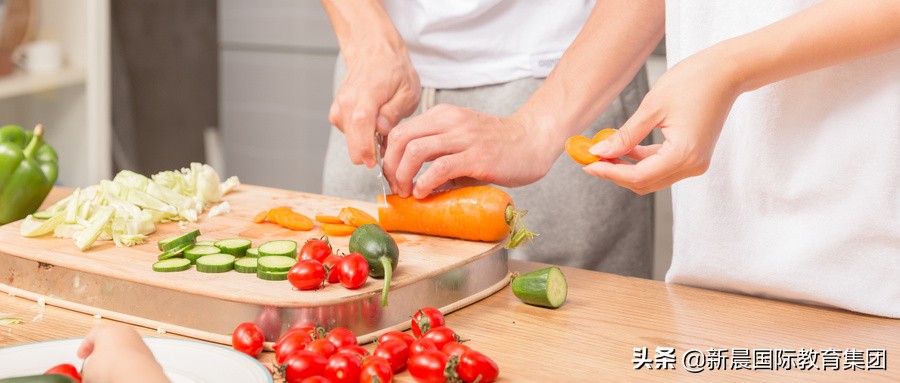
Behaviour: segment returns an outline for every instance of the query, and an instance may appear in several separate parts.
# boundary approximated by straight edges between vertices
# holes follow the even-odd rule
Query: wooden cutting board
[[[316,291],[297,291],[286,281],[264,281],[254,275],[232,272],[213,274],[201,273],[192,268],[184,272],[160,273],[150,269],[159,254],[156,242],[161,239],[196,229],[201,231],[200,240],[215,240],[239,237],[251,239],[254,247],[269,240],[291,239],[298,242],[298,249],[305,240],[323,236],[319,222],[310,232],[292,231],[271,223],[253,224],[252,217],[263,210],[278,206],[288,206],[310,217],[317,215],[337,215],[341,208],[349,206],[358,208],[377,217],[376,204],[250,185],[242,185],[223,198],[231,204],[231,212],[210,218],[204,213],[197,223],[188,223],[180,227],[178,223],[157,224],[157,231],[150,235],[147,243],[131,247],[117,247],[110,241],[97,241],[88,251],[79,251],[72,240],[52,237],[24,238],[19,235],[19,221],[0,227],[0,256],[10,256],[83,272],[109,279],[125,281],[179,292],[190,295],[265,307],[294,308],[331,306],[358,299],[369,299],[380,296],[382,281],[371,278],[358,290],[348,290],[339,285],[328,285]],[[498,243],[476,242],[401,233],[391,233],[400,250],[400,263],[393,276],[392,291],[440,276],[502,250]],[[348,252],[349,236],[329,238],[335,251]],[[14,274],[3,274],[0,283],[15,287]],[[491,281],[490,285],[497,283],[495,290],[505,285],[505,281]]]

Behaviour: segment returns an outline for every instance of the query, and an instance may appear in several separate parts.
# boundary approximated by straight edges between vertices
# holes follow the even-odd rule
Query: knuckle
[[[410,157],[417,158],[423,153],[425,149],[424,145],[421,141],[417,140],[411,142],[407,144],[406,148],[406,152]]]
[[[433,176],[439,178],[444,176],[450,172],[451,166],[450,162],[446,158],[442,157],[432,162],[429,168],[429,173]]]

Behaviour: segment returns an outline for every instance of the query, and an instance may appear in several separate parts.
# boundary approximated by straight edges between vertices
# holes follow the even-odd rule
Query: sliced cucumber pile
[[[283,272],[268,272],[257,269],[257,277],[264,280],[275,281],[280,281],[287,280],[287,276],[288,272],[287,271]]]
[[[296,264],[297,244],[294,240],[277,240],[264,243],[258,247],[252,247],[251,240],[243,238],[233,238],[214,241],[210,240],[196,241],[200,234],[199,229],[184,234],[160,240],[157,247],[164,252],[159,255],[159,260],[151,267],[158,272],[175,272],[187,270],[194,264],[198,272],[211,273],[222,273],[234,270],[240,273],[256,274],[259,279],[277,281],[286,280],[288,272]]]
[[[537,270],[516,277],[512,280],[511,287],[514,294],[522,301],[527,304],[552,308],[557,308],[563,305],[567,296],[567,282],[565,276],[558,267],[550,267]]]
[[[194,245],[190,243],[185,243],[181,245],[165,251],[158,256],[158,260],[165,260],[171,258],[177,257],[182,255],[184,251],[192,247]]]
[[[202,256],[196,260],[196,265],[197,271],[207,273],[221,273],[233,270],[234,266],[235,258],[232,254],[214,254]]]
[[[184,251],[184,258],[188,259],[192,264],[196,263],[197,259],[203,256],[222,253],[218,247],[205,245],[196,245]]]
[[[287,272],[298,262],[291,257],[282,257],[270,256],[268,257],[264,257],[258,258],[258,271],[267,272]]]
[[[215,246],[220,249],[221,253],[228,254],[241,257],[246,254],[246,250],[251,247],[251,241],[247,239],[241,238],[234,238],[221,240],[215,242]]]
[[[249,257],[245,257],[236,260],[234,264],[234,270],[240,273],[257,273],[258,267],[257,262],[257,258]]]
[[[208,240],[202,240],[200,241],[196,241],[195,245],[202,246],[214,246],[216,241]]]
[[[258,248],[256,247],[252,247],[248,249],[247,248],[246,255],[247,257],[258,258],[259,256]]]
[[[164,251],[164,252],[184,245],[185,244],[189,244],[193,245],[196,239],[200,234],[200,230],[195,230],[190,232],[177,236],[167,238],[159,241],[158,246],[159,250]]]
[[[292,240],[277,240],[264,243],[258,247],[259,257],[275,256],[289,257],[296,259],[297,255],[297,243]]]

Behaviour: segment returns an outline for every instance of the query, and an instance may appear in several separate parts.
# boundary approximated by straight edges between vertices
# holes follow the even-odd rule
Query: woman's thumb
[[[640,107],[632,117],[628,119],[622,127],[613,135],[590,148],[588,152],[603,158],[617,158],[625,155],[634,149],[656,126],[656,120],[651,118],[650,114],[642,112]]]

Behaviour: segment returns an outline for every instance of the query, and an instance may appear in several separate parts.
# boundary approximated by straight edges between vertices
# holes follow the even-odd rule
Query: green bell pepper
[[[58,175],[57,153],[51,146],[43,141],[43,129],[40,124],[32,132],[24,130],[20,127],[15,125],[7,125],[0,128],[0,225],[21,219],[32,213],[38,208],[54,185]]]

